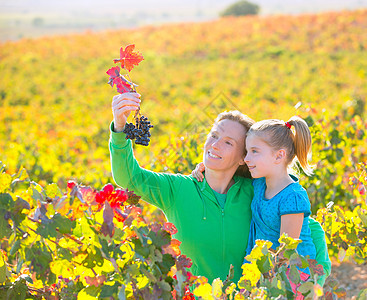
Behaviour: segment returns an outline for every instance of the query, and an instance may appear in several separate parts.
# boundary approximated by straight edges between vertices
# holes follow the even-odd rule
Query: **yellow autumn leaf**
[[[252,286],[255,286],[260,279],[261,275],[261,273],[258,268],[256,264],[257,263],[245,263],[247,264],[243,264],[241,268],[243,269],[242,274],[244,275],[240,278],[243,280],[248,280],[250,281]]]
[[[6,173],[1,173],[0,176],[0,193],[4,193],[5,191],[9,189],[12,181],[12,179],[10,175]]]
[[[223,293],[222,290],[223,285],[222,281],[218,278],[217,278],[213,280],[212,287],[213,296],[217,298],[221,297]]]
[[[323,294],[323,289],[319,284],[315,284],[314,287],[314,292],[317,297],[319,297],[323,296],[324,292]]]
[[[50,270],[55,274],[62,274],[63,277],[68,278],[74,278],[75,276],[74,271],[74,267],[69,261],[64,259],[65,260],[60,260],[52,261],[50,264]]]
[[[226,288],[225,293],[228,295],[232,294],[235,288],[236,288],[236,284],[232,283]]]
[[[210,284],[209,283],[205,283],[200,285],[194,289],[194,295],[198,297],[202,297],[205,300],[210,300],[214,299],[212,295],[212,288]]]
[[[234,300],[244,300],[245,299],[244,295],[237,293],[234,298]]]

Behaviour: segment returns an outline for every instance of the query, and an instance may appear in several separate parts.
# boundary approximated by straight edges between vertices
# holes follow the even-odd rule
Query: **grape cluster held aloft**
[[[142,115],[140,118],[136,117],[135,120],[136,120],[135,125],[132,123],[126,123],[125,127],[123,131],[126,135],[126,139],[129,139],[134,140],[135,138],[135,143],[141,145],[148,146],[150,141],[150,128],[154,127],[150,122],[147,117],[146,117]]]

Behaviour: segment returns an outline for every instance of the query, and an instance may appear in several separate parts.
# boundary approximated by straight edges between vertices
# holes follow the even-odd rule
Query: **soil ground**
[[[333,261],[332,266],[331,277],[335,278],[340,282],[339,286],[345,288],[347,292],[345,299],[355,299],[360,291],[367,288],[367,262],[362,265],[357,265],[352,262],[348,261],[340,263],[336,261]]]

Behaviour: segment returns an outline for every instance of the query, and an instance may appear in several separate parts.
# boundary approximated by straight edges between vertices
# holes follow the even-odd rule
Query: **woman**
[[[218,277],[223,280],[227,277],[231,263],[234,267],[234,276],[233,281],[237,283],[241,275],[241,267],[245,253],[248,240],[251,218],[251,202],[253,195],[253,189],[250,178],[242,176],[249,173],[244,162],[245,152],[245,136],[253,121],[239,112],[230,112],[220,114],[215,121],[204,147],[203,161],[206,168],[205,178],[201,183],[191,176],[176,174],[157,173],[141,168],[134,157],[130,139],[126,140],[123,130],[130,112],[135,111],[140,107],[140,95],[136,93],[124,93],[113,98],[112,105],[114,119],[111,125],[111,133],[109,145],[110,151],[113,177],[117,185],[133,190],[146,201],[162,209],[166,216],[168,221],[174,223],[179,232],[174,237],[182,242],[180,248],[183,254],[191,258],[193,263],[191,270],[194,275],[201,275],[207,277],[209,282]],[[317,248],[322,255],[317,260],[328,270],[331,264],[327,254],[324,234],[320,226],[314,233],[318,236],[313,239]]]

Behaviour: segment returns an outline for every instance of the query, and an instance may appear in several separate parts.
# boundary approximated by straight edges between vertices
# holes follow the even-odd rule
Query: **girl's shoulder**
[[[259,189],[267,188],[266,187],[266,182],[265,177],[260,177],[262,178],[256,178],[252,179],[252,184],[254,188],[254,190]]]

